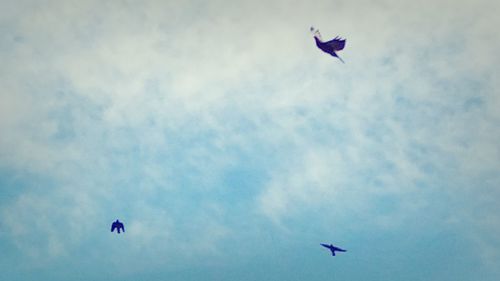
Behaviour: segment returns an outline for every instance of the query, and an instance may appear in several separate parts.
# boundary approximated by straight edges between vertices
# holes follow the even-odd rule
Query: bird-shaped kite
[[[112,223],[111,232],[112,232],[116,229],[117,229],[117,233],[121,233],[120,232],[121,229],[124,233],[125,231],[123,223],[119,222],[118,218],[116,221]]]
[[[326,42],[323,41],[321,36],[320,31],[311,26],[310,31],[313,33],[316,44],[318,48],[322,50],[322,51],[331,55],[338,58],[343,64],[345,62],[338,56],[336,52],[344,49],[346,40],[339,37],[338,36],[331,40]]]
[[[319,244],[326,248],[330,249],[330,250],[332,254],[332,256],[335,256],[335,251],[341,252],[345,252],[347,251],[340,248],[336,247],[331,244],[330,245],[324,244]]]

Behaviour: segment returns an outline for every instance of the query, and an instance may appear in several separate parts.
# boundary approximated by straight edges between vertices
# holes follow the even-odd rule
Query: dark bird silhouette
[[[316,44],[318,48],[322,50],[322,51],[331,55],[338,58],[343,64],[345,62],[335,53],[344,49],[346,40],[339,37],[338,36],[331,40],[326,42],[323,41],[321,36],[320,31],[311,26],[310,31],[313,33]]]
[[[117,233],[121,233],[120,232],[121,229],[124,233],[125,231],[123,223],[119,222],[118,218],[116,221],[112,223],[111,230],[112,233],[115,229],[117,229]]]
[[[331,252],[333,257],[334,255],[335,257],[335,251],[341,252],[345,252],[347,251],[340,248],[336,247],[331,244],[330,245],[324,244],[319,244],[322,245],[324,247],[328,248]]]

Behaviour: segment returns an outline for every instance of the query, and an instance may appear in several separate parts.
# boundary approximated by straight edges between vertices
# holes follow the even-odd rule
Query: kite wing
[[[333,39],[327,42],[325,42],[325,44],[331,47],[335,51],[339,51],[344,49],[345,45],[345,39],[342,39],[338,36]]]

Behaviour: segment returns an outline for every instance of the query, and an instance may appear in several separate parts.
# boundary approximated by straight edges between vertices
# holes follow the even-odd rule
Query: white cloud
[[[498,148],[498,80],[495,76],[499,58],[496,54],[500,41],[494,29],[498,20],[494,10],[483,8],[498,6],[494,1],[441,1],[433,4],[386,1],[374,3],[367,1],[350,2],[254,1],[196,3],[155,1],[99,5],[95,2],[75,3],[53,1],[30,8],[25,5],[8,5],[1,17],[10,32],[2,38],[7,43],[1,49],[0,131],[5,132],[0,139],[0,166],[44,175],[56,182],[56,187],[46,193],[37,194],[32,190],[2,207],[2,216],[11,235],[21,249],[62,255],[74,243],[86,240],[75,222],[92,216],[85,229],[93,229],[99,212],[120,210],[119,204],[108,205],[112,198],[136,197],[138,193],[150,199],[160,192],[189,188],[193,193],[210,193],[227,167],[241,163],[236,150],[258,157],[267,170],[270,180],[256,190],[255,207],[276,222],[316,207],[332,210],[368,210],[376,204],[369,200],[374,193],[401,196],[405,204],[421,183],[441,183],[439,176],[472,185],[487,177],[491,186],[497,184]],[[158,205],[148,208],[135,200],[129,205],[143,217],[130,223],[130,237],[139,245],[151,245],[155,239],[173,241],[183,236],[173,226],[182,215],[165,213],[166,208]],[[208,208],[207,214],[197,214],[191,222],[200,226],[184,229],[189,237],[183,247],[195,246],[206,253],[216,253],[218,242],[230,236],[233,230],[220,219],[228,214]],[[347,46],[341,55],[346,61],[345,66],[316,50],[307,30],[311,24],[319,28],[325,37],[339,35],[347,37]],[[29,223],[48,238],[44,243],[26,241]],[[50,205],[70,196],[78,186],[82,200],[72,205]],[[49,229],[60,224],[79,234],[74,241]],[[381,223],[405,220],[401,213],[379,216]],[[197,242],[191,234],[208,231],[205,240]],[[474,97],[479,101],[467,111],[461,106]],[[426,203],[417,202],[407,209],[427,207]],[[30,216],[35,213],[46,217],[40,223]],[[224,202],[217,202],[217,208],[224,209]],[[147,219],[155,214],[165,219]],[[332,199],[340,203],[330,208]]]

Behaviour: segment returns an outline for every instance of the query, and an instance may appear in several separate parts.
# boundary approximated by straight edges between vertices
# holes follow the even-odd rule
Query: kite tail
[[[337,57],[341,62],[345,64],[345,63],[341,57],[337,56]]]

